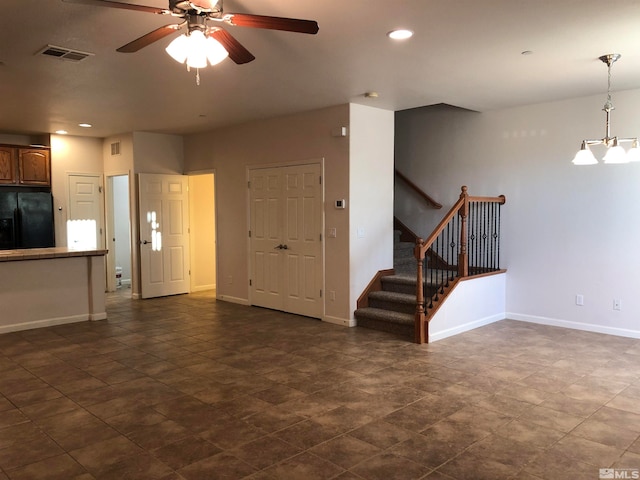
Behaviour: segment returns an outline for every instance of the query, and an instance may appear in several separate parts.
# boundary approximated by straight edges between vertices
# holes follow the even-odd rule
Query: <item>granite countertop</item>
[[[109,250],[103,249],[78,250],[66,247],[51,247],[49,248],[34,248],[26,249],[4,250],[0,250],[0,262],[11,261],[34,260],[73,257],[100,256],[106,254]]]

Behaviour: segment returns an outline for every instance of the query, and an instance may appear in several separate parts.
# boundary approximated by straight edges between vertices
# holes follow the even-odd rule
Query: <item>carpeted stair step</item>
[[[382,287],[384,291],[408,294],[413,294],[415,297],[416,289],[416,275],[415,272],[412,274],[398,274],[381,277]]]
[[[414,254],[415,244],[410,242],[395,242],[394,245],[394,256],[404,257],[409,256],[415,259]]]
[[[410,314],[397,312],[370,307],[355,310],[355,315],[357,322],[357,326],[396,334],[408,338],[414,338],[414,314]]]
[[[416,309],[416,297],[415,292],[412,294],[400,293],[388,291],[377,291],[369,294],[368,299],[369,308],[370,307],[402,313],[413,314]]]
[[[417,267],[417,263],[414,257],[407,258],[394,258],[394,271],[398,274],[416,276]]]

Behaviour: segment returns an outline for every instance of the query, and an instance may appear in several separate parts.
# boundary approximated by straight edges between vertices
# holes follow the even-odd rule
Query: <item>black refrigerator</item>
[[[34,192],[4,191],[0,190],[0,249],[38,248],[55,246],[53,211],[53,198],[51,192]]]

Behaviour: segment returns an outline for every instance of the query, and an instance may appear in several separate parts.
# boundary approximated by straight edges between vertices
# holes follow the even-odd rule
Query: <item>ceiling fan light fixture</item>
[[[186,35],[182,34],[176,38],[166,47],[166,51],[173,59],[179,63],[183,63],[186,61],[189,49],[189,43],[188,39]]]
[[[207,67],[209,64],[213,66],[219,63],[228,57],[229,53],[218,41],[211,37],[205,37],[205,35],[200,29],[195,29],[188,34],[183,34],[172,41],[166,49],[167,53],[175,60],[180,63],[186,63],[188,67],[198,69]]]
[[[206,38],[201,30],[192,30],[188,36],[188,49],[186,61],[187,66],[191,68],[203,68],[207,67],[207,47]]]
[[[206,51],[207,58],[210,64],[213,66],[218,64],[224,60],[229,56],[229,53],[220,42],[215,39],[211,37],[207,37],[206,42],[207,42]]]

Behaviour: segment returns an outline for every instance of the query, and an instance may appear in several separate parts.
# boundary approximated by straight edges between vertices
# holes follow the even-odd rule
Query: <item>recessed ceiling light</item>
[[[83,128],[91,128],[92,126],[91,124],[87,123],[81,123],[77,125]]]
[[[409,38],[413,36],[413,31],[406,29],[397,29],[387,33],[387,36],[392,39],[397,40],[404,40]]]
[[[65,130],[56,130],[55,133],[61,135],[65,135],[69,133]]]

